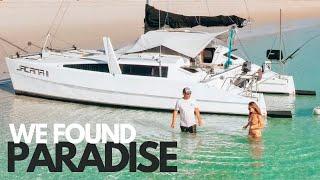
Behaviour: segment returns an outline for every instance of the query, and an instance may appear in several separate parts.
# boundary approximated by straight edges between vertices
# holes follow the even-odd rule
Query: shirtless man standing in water
[[[180,114],[180,120],[181,118],[180,127],[182,132],[196,133],[196,123],[200,126],[204,123],[203,122],[201,118],[200,113],[199,107],[196,101],[197,100],[192,99],[191,96],[191,92],[190,88],[187,87],[183,89],[183,98],[178,100],[177,100],[175,108],[173,112],[173,114],[171,124],[171,128],[175,128],[177,114],[179,110]],[[197,122],[196,121],[197,118]]]

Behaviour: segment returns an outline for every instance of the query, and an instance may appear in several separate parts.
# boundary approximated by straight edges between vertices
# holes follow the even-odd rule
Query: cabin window
[[[183,67],[181,68],[189,72],[193,73],[197,73],[198,71],[195,69],[193,68]]]
[[[120,64],[120,67],[122,71],[122,74],[133,75],[143,76],[147,76],[160,77],[160,70],[159,72],[160,67],[158,66],[137,65],[125,64]],[[161,77],[167,77],[168,73],[168,67],[164,66],[161,66],[161,73],[162,71]]]
[[[203,63],[212,63],[214,55],[216,49],[214,48],[206,48],[205,50],[204,48],[203,55]]]
[[[100,72],[104,72],[109,73],[109,69],[107,64],[67,64],[63,65],[63,67],[77,69],[91,71]]]
[[[233,60],[237,60],[238,58],[234,56],[231,55],[231,59]],[[227,57],[228,57],[228,53],[225,53],[224,56]]]

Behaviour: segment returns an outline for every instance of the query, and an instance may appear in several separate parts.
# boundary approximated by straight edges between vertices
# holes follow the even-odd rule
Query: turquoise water
[[[296,97],[294,115],[293,119],[275,119],[269,118],[261,142],[252,142],[248,140],[246,131],[241,128],[246,122],[246,117],[223,116],[213,115],[204,115],[203,118],[206,122],[204,127],[199,128],[199,133],[195,136],[180,133],[178,129],[173,130],[169,128],[171,113],[127,109],[121,109],[105,107],[89,106],[13,95],[10,83],[0,84],[0,124],[1,128],[0,169],[0,179],[35,179],[90,179],[121,179],[130,178],[155,179],[180,178],[196,179],[236,179],[240,178],[247,179],[300,179],[304,178],[319,179],[320,175],[320,117],[312,115],[312,109],[320,103],[319,97],[306,97],[300,96]],[[61,173],[49,173],[46,167],[38,168],[32,173],[25,173],[29,160],[17,164],[15,173],[7,173],[7,141],[11,139],[8,123],[20,124],[41,123],[48,123],[49,128],[53,123],[78,123],[82,124],[89,123],[106,123],[110,125],[117,123],[129,123],[135,127],[137,131],[136,141],[140,143],[144,141],[178,141],[178,149],[171,151],[178,154],[178,160],[174,163],[170,163],[178,166],[178,173],[162,173],[158,172],[152,173],[130,173],[127,168],[121,172],[113,173],[98,173],[97,168],[87,167],[84,173],[72,173],[67,170]],[[320,45],[320,39],[312,42],[292,61],[287,66],[287,73],[295,76],[295,82],[298,89],[313,89],[320,93],[320,60],[317,56]],[[242,41],[249,54],[257,63],[261,63],[265,55],[265,50],[272,45],[275,36],[270,36],[252,38]],[[320,32],[319,26],[287,32],[285,34],[286,47],[288,51],[298,46],[306,39]],[[273,102],[268,104],[275,106],[276,102],[282,102],[281,98],[272,96]],[[77,145],[79,155],[84,150],[84,144]],[[30,153],[35,149],[34,144],[31,144]],[[49,145],[52,155],[54,151],[53,145]],[[80,160],[80,155],[76,158],[76,162]],[[102,146],[98,149],[103,153]],[[116,160],[120,157],[115,155]]]

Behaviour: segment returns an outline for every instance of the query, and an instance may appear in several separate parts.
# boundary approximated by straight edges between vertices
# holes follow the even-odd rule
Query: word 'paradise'
[[[177,148],[177,142],[158,142],[146,141],[141,144],[138,151],[141,156],[150,162],[144,164],[137,162],[137,143],[133,141],[136,135],[135,128],[128,124],[114,124],[113,132],[107,124],[96,124],[95,138],[91,137],[90,132],[90,124],[86,124],[85,127],[78,124],[73,124],[66,126],[63,124],[54,124],[53,128],[53,132],[55,151],[55,159],[52,158],[47,145],[47,124],[31,124],[28,132],[25,125],[21,124],[17,132],[13,123],[9,125],[13,141],[8,143],[8,172],[15,172],[15,164],[20,161],[26,160],[30,154],[29,145],[34,138],[37,144],[27,168],[27,172],[34,172],[35,168],[39,166],[46,166],[50,172],[63,172],[63,164],[72,172],[83,172],[87,166],[94,166],[101,172],[116,172],[122,170],[129,164],[129,171],[132,172],[140,171],[145,172],[153,172],[158,169],[162,172],[177,172],[177,166],[168,166],[168,160],[177,160],[177,154],[168,154],[168,148]],[[85,140],[87,143],[77,166],[74,162],[74,157],[78,157],[76,144]],[[101,143],[104,145],[104,161],[102,160],[96,144]],[[120,152],[120,161],[114,164],[113,159],[113,154],[114,150]],[[78,131],[78,137],[74,138],[74,131]],[[64,137],[68,141],[59,141],[60,137]],[[155,150],[159,150],[159,157],[155,154]],[[128,148],[122,143],[129,143]],[[108,137],[114,141],[109,142]],[[131,132],[128,137],[126,132]],[[24,138],[24,142],[20,141]]]

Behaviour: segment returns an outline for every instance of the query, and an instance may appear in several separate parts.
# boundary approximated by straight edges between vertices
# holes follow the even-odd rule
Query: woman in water
[[[261,114],[261,111],[257,104],[254,102],[250,102],[248,106],[249,114],[248,123],[244,126],[243,127],[245,130],[249,125],[249,136],[256,139],[256,138],[260,138],[262,135],[262,133],[261,132],[264,127],[264,122],[263,118]]]

